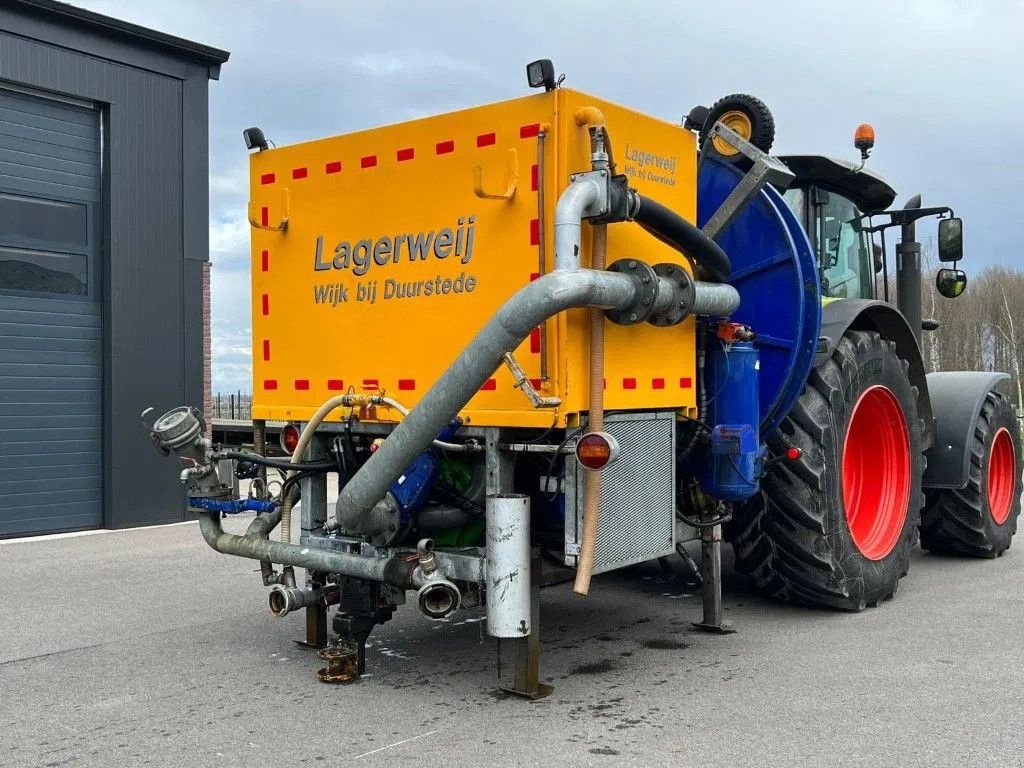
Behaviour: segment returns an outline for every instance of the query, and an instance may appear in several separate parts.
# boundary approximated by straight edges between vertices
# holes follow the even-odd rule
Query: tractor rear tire
[[[856,611],[895,596],[899,579],[908,573],[910,549],[915,542],[923,499],[921,484],[924,467],[924,425],[917,411],[917,388],[908,380],[908,362],[900,358],[893,343],[872,332],[847,331],[829,358],[814,370],[797,405],[767,441],[771,456],[783,456],[792,446],[801,450],[800,458],[776,462],[764,477],[761,495],[737,510],[731,529],[738,570],[750,576],[759,591],[778,599]]]
[[[923,548],[939,554],[953,554],[987,558],[999,557],[1010,547],[1021,509],[1021,448],[1020,427],[1010,399],[994,391],[987,394],[975,426],[971,444],[967,486],[960,490],[928,491],[921,526],[921,543]]]

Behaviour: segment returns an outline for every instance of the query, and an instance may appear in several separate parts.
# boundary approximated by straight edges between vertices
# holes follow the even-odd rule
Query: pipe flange
[[[695,285],[692,277],[682,266],[672,263],[658,263],[653,268],[654,273],[659,277],[670,282],[674,288],[672,302],[665,311],[651,314],[647,321],[652,324],[661,328],[678,324],[690,314],[695,300]]]
[[[621,325],[633,325],[644,321],[650,316],[654,308],[654,302],[658,292],[658,280],[655,272],[648,264],[636,259],[621,259],[607,267],[608,271],[625,275],[631,278],[636,286],[636,299],[630,306],[623,309],[611,309],[606,311],[607,318],[614,323]]]

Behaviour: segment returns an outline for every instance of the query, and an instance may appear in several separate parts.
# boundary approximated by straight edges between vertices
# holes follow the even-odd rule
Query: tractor
[[[855,147],[861,151],[860,163],[809,154],[780,157],[795,176],[781,195],[798,220],[814,255],[821,293],[821,322],[813,366],[804,389],[767,439],[770,456],[794,455],[793,460],[769,464],[760,493],[736,510],[727,532],[732,541],[738,569],[751,577],[758,588],[773,597],[857,611],[895,595],[900,578],[908,573],[910,548],[917,542],[934,553],[997,558],[1010,547],[1020,509],[1020,427],[1012,402],[996,387],[1008,374],[991,372],[925,372],[921,352],[921,333],[941,331],[935,322],[921,318],[922,262],[914,226],[919,219],[938,216],[938,259],[954,266],[938,270],[935,289],[947,299],[962,295],[967,277],[955,266],[963,256],[962,223],[947,206],[922,208],[920,195],[912,197],[902,209],[890,210],[897,191],[865,165],[874,143],[874,130],[862,124],[855,133]],[[735,148],[708,133],[719,121],[762,150],[769,152],[776,128],[764,102],[740,93],[692,111],[686,123],[704,132],[706,152],[724,162],[745,165],[750,161]],[[896,247],[895,306],[890,301],[889,267],[884,246],[885,230],[896,227],[902,236]],[[710,174],[702,201],[714,199]],[[874,233],[882,234],[882,248],[871,241]]]
[[[703,614],[695,629],[724,634],[721,544],[731,540],[739,569],[775,598],[857,611],[894,596],[916,541],[936,552],[995,558],[1008,549],[1021,508],[1021,434],[1013,405],[998,389],[1005,373],[924,371],[919,339],[942,329],[921,317],[921,251],[915,222],[938,217],[939,291],[950,298],[963,293],[962,224],[949,207],[922,208],[919,196],[894,210],[895,191],[865,165],[874,141],[870,125],[857,129],[860,164],[816,156],[773,157],[771,112],[756,98],[738,94],[692,110],[679,126],[561,86],[548,59],[527,66],[528,84],[542,92],[503,102],[290,146],[273,146],[258,127],[243,132],[249,154],[252,245],[254,450],[234,450],[209,440],[203,413],[185,405],[144,421],[156,449],[177,459],[187,502],[207,543],[218,552],[257,560],[274,617],[305,612],[306,643],[318,649],[324,683],[355,680],[366,667],[366,640],[408,597],[428,620],[446,620],[461,609],[482,605],[498,656],[498,687],[533,699],[551,692],[539,675],[539,589],[547,581],[571,578],[578,596],[590,594],[591,576],[679,553],[703,585]],[[286,460],[267,455],[266,422],[280,421]],[[893,306],[884,233],[898,226]],[[255,512],[243,533],[224,530],[223,517]],[[337,475],[337,502],[328,505],[327,481]],[[699,541],[699,566],[685,545]]]

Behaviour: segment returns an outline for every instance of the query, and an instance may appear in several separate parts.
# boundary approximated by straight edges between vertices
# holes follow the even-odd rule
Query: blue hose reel
[[[760,436],[775,430],[800,397],[812,368],[821,324],[820,280],[813,250],[799,221],[776,190],[766,186],[715,238],[731,259],[732,269],[728,282],[738,290],[742,302],[730,319],[748,326],[757,334],[753,342],[725,342],[706,330],[705,392],[708,412],[701,415],[712,430],[704,460],[698,473],[702,488],[714,497],[737,502],[756,494],[764,453]],[[698,180],[698,225],[703,227],[745,175],[737,167],[711,155],[704,160]]]

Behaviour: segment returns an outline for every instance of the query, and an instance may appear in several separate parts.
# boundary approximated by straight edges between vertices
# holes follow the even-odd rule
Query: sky
[[[675,122],[695,104],[709,104],[729,92],[753,93],[770,105],[777,127],[774,153],[815,153],[856,159],[851,133],[861,122],[872,122],[878,139],[869,164],[901,192],[897,205],[914,193],[922,192],[925,205],[949,204],[965,219],[965,269],[975,271],[992,262],[1021,266],[1019,235],[1024,153],[1014,142],[1024,124],[1024,44],[1024,0],[951,0],[735,1],[725,3],[655,0],[569,2],[513,0],[472,3],[449,0],[348,2],[341,0],[74,0],[76,5],[232,52],[217,81],[210,83],[210,252],[212,269],[214,391],[251,391],[247,157],[240,131],[257,124],[278,146],[525,95],[525,63],[550,57],[567,85]]]

